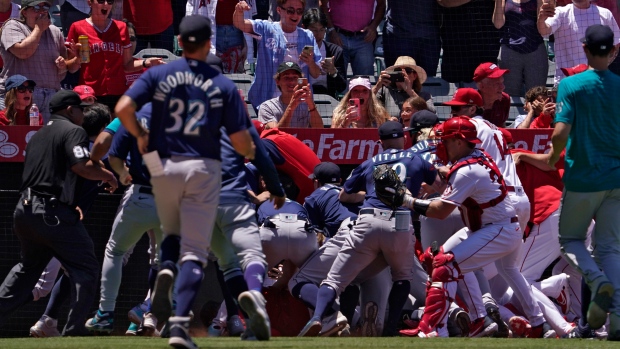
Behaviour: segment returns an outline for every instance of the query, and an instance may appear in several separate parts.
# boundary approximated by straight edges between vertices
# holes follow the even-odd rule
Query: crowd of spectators
[[[563,70],[585,62],[580,40],[588,26],[595,23],[609,26],[620,40],[616,2],[604,0],[507,0],[483,1],[461,0],[349,0],[345,1],[309,0],[249,0],[245,1],[185,0],[156,0],[148,2],[133,0],[0,0],[0,66],[0,110],[5,109],[6,79],[17,74],[32,78],[36,83],[32,99],[40,108],[45,123],[49,117],[48,98],[59,89],[85,85],[92,87],[99,101],[112,109],[120,95],[149,67],[165,63],[156,52],[179,53],[180,47],[174,42],[182,15],[196,14],[206,16],[215,24],[210,52],[221,59],[223,74],[249,73],[254,76],[245,96],[258,116],[271,126],[308,127],[376,127],[389,118],[406,123],[403,117],[413,115],[403,107],[421,111],[421,99],[427,103],[426,109],[434,113],[441,104],[423,86],[428,77],[439,77],[454,87],[476,87],[483,99],[482,113],[485,119],[498,126],[510,126],[511,106],[523,107],[523,113],[511,127],[529,127],[541,112],[539,103],[526,93],[549,85],[549,57],[555,60],[554,86],[564,77]],[[320,109],[321,125],[314,116],[283,118],[287,106],[295,106],[295,115],[314,105],[306,99],[325,94],[342,102],[331,110]],[[284,84],[277,67],[290,61],[300,68],[305,85],[292,86],[291,97],[300,89],[309,90],[298,98],[282,97]],[[359,120],[346,119],[352,85],[364,89],[369,84],[372,96],[360,97]],[[81,61],[79,37],[88,36],[90,62]],[[51,16],[57,4],[61,28],[54,25]],[[610,71],[620,73],[620,63],[610,59]],[[146,59],[134,58],[135,54],[150,48]],[[357,81],[357,77],[369,77],[368,83]],[[325,121],[331,112],[331,123]],[[383,62],[375,60],[382,55]]]

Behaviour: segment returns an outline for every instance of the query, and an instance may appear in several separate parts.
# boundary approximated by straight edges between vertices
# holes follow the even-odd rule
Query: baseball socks
[[[244,278],[247,284],[247,289],[252,290],[261,291],[264,278],[266,271],[265,267],[262,263],[258,262],[253,262],[248,265],[244,273]]]
[[[401,312],[408,298],[410,290],[410,282],[407,280],[403,280],[394,282],[388,298],[389,312],[384,327],[382,336],[386,337],[389,336],[398,336],[398,326],[401,316]]]
[[[188,315],[200,288],[203,277],[203,272],[202,265],[199,261],[185,261],[181,266],[177,280],[177,293],[176,310],[175,315],[183,317]]]

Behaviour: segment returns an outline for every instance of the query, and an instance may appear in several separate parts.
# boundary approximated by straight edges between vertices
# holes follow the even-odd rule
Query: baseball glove
[[[393,209],[400,207],[403,203],[404,197],[407,189],[405,184],[400,179],[397,173],[387,164],[383,164],[376,167],[373,172],[373,177],[375,184],[375,191],[379,200]]]

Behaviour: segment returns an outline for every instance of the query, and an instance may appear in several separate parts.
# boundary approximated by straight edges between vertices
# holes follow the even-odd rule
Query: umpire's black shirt
[[[35,194],[54,196],[61,202],[73,207],[80,195],[76,192],[77,188],[81,188],[81,178],[70,169],[76,163],[89,160],[90,156],[89,150],[89,140],[86,132],[82,127],[75,124],[65,116],[53,114],[48,124],[33,135],[26,148],[26,152],[21,191],[31,188]]]

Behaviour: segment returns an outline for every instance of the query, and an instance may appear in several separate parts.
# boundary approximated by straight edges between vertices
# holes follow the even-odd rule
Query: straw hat
[[[406,68],[406,67],[414,69],[417,73],[420,83],[424,83],[427,78],[427,74],[423,68],[417,65],[415,60],[411,57],[407,56],[399,56],[393,66],[388,67],[386,70],[388,72],[392,72],[396,68]]]

